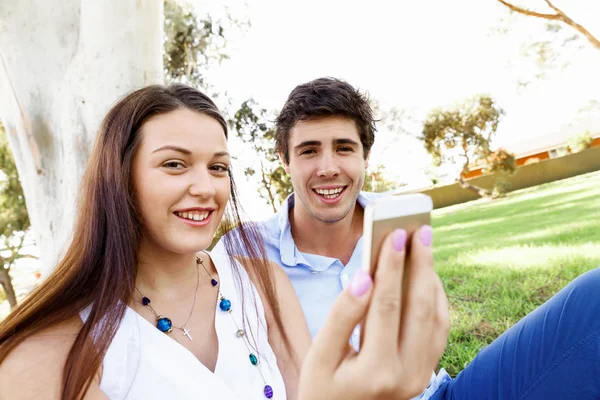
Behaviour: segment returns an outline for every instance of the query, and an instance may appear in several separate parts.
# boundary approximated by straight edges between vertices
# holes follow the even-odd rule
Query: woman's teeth
[[[175,212],[176,215],[182,218],[195,221],[201,221],[206,219],[210,213],[209,211],[194,211],[192,212]]]

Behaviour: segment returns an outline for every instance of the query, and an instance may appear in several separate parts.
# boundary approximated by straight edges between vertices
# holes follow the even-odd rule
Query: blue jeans
[[[515,400],[552,399],[600,399],[600,267],[578,277],[548,301],[525,317],[479,353],[474,359],[456,378],[444,383],[430,399],[442,399],[461,400],[465,399],[484,400],[490,399]]]

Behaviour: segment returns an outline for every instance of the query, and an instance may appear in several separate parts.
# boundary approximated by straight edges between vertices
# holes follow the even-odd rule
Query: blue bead
[[[252,364],[253,365],[257,365],[258,363],[258,359],[255,354],[250,354],[249,357],[250,361]]]
[[[219,305],[221,310],[224,311],[229,311],[231,307],[231,302],[228,300],[223,298],[220,303]]]
[[[150,300],[149,298],[144,296],[142,299],[142,304],[145,306],[149,305],[151,301]]]
[[[217,280],[213,279],[211,281],[212,286],[217,286],[218,282]]]
[[[170,319],[168,318],[159,316],[157,320],[157,328],[162,332],[170,332],[172,329],[172,323]]]
[[[271,399],[273,396],[273,390],[271,386],[267,385],[266,385],[264,389],[264,394],[266,398]]]

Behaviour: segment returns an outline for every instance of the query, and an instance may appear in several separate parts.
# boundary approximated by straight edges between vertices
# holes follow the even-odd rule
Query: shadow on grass
[[[578,276],[600,265],[600,171],[571,179],[511,193],[506,198],[489,202],[475,202],[469,207],[455,207],[434,211],[432,223],[435,230],[434,256],[437,270],[443,282],[451,304],[452,328],[447,349],[440,363],[453,377],[460,372],[484,346],[490,343],[520,319],[536,308]]]
[[[473,358],[480,350],[494,340],[518,321],[550,298],[578,276],[596,267],[595,261],[585,256],[572,255],[547,260],[542,267],[530,267],[526,269],[510,268],[492,268],[488,265],[474,264],[450,264],[439,274],[445,285],[450,303],[452,327],[446,351],[440,363],[452,376],[456,376]]]

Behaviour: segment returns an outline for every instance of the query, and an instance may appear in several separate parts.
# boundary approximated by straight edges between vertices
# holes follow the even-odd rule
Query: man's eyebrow
[[[153,154],[160,151],[170,150],[175,151],[182,153],[186,155],[191,155],[191,151],[187,149],[178,146],[170,145],[166,145],[155,150],[151,153]]]
[[[346,138],[341,138],[339,139],[335,139],[334,142],[336,144],[350,144],[358,146],[360,144],[354,140]]]
[[[321,145],[321,142],[319,141],[313,140],[310,140],[302,142],[294,147],[294,149],[296,149],[309,146],[317,146]]]

